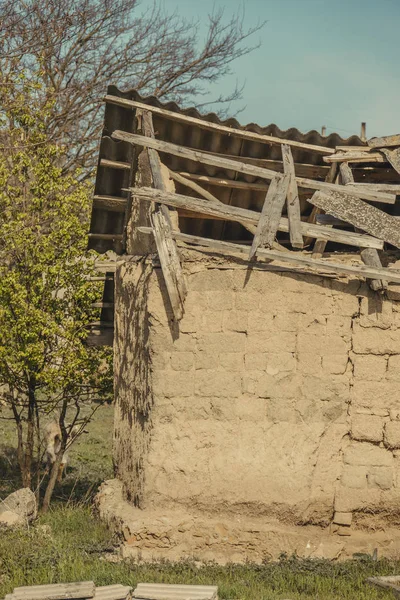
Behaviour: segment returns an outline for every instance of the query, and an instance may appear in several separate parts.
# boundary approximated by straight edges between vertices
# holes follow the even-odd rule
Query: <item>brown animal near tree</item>
[[[46,465],[46,472],[49,473],[56,462],[60,453],[62,453],[61,461],[59,464],[57,476],[57,482],[61,482],[62,478],[66,473],[66,468],[69,456],[69,447],[80,431],[79,426],[73,426],[69,431],[66,444],[66,449],[62,452],[62,434],[60,426],[57,421],[52,421],[45,426],[45,440],[46,448],[44,457],[44,461]],[[82,433],[88,433],[87,430],[83,430]]]

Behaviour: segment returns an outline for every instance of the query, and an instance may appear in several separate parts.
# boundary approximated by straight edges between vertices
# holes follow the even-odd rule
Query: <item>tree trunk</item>
[[[22,475],[24,487],[28,487],[31,488],[32,482],[32,464],[34,452],[35,417],[35,409],[36,405],[35,388],[34,384],[31,381],[29,385],[28,404],[27,431],[26,443],[25,446],[24,467]]]
[[[59,469],[65,449],[65,445],[63,442],[61,448],[52,467],[45,493],[41,510],[42,513],[46,513],[48,510],[56,482]]]

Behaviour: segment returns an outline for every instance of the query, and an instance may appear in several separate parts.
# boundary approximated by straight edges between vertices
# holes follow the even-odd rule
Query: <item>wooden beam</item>
[[[301,218],[300,203],[296,178],[294,162],[291,150],[287,144],[282,144],[282,155],[284,167],[284,172],[289,175],[289,179],[287,197],[287,211],[289,223],[289,228],[290,240],[293,247],[303,249],[304,243],[301,231]]]
[[[260,216],[259,212],[228,205],[221,203],[214,203],[204,200],[168,192],[163,192],[149,188],[131,188],[130,190],[140,199],[150,202],[158,202],[174,207],[224,218],[225,220],[239,222],[257,226]],[[312,237],[325,239],[336,242],[359,247],[371,247],[379,249],[383,248],[383,241],[367,235],[361,235],[345,231],[326,228],[323,226],[302,222],[301,224],[302,234]],[[289,229],[288,219],[282,217],[279,223],[279,230],[288,233]]]
[[[89,233],[88,236],[89,239],[110,240],[115,240],[119,241],[123,239],[123,235],[121,234],[115,234],[95,233]]]
[[[282,252],[278,250],[264,249],[259,248],[256,255],[261,258],[286,262],[309,267],[320,275],[327,271],[331,271],[337,274],[349,275],[359,277],[384,278],[391,282],[400,283],[400,271],[389,269],[380,269],[361,265],[357,267],[323,260],[316,260],[306,256],[300,252]],[[185,234],[173,230],[172,235],[175,239],[191,244],[208,247],[228,253],[248,255],[248,247],[244,245]],[[139,227],[141,232],[151,234],[152,228]]]
[[[382,148],[381,151],[386,157],[389,163],[390,163],[397,173],[400,173],[400,148],[397,148],[393,150],[385,149],[387,148]]]
[[[112,168],[119,170],[130,170],[132,166],[128,163],[120,161],[115,161],[101,158],[99,163],[101,167]]]
[[[356,153],[350,152],[346,152],[342,153],[338,153],[328,156],[324,157],[324,161],[328,163],[339,162],[346,162],[369,163],[384,163],[388,161],[384,157],[378,152],[373,152],[369,153],[365,152],[360,152]]]
[[[213,202],[221,202],[218,198],[191,180],[186,178],[180,174],[173,171],[169,169],[169,173],[172,178],[179,183],[198,193],[202,197]],[[256,228],[252,226],[244,224],[242,225],[247,229],[254,235]]]
[[[378,148],[396,146],[400,146],[400,134],[395,134],[395,135],[380,137],[375,137],[368,140],[367,143],[370,148]]]
[[[280,145],[284,143],[296,148],[322,154],[330,154],[336,152],[332,148],[308,144],[292,140],[281,139],[277,137],[253,132],[243,129],[238,129],[197,118],[191,117],[188,115],[159,108],[135,101],[110,95],[107,95],[104,99],[106,103],[113,104],[127,108],[134,109],[140,109],[150,111],[155,114],[180,123],[199,127],[203,129],[214,131],[243,139],[269,144],[275,144]]]
[[[278,175],[272,180],[266,196],[261,214],[258,221],[257,227],[249,255],[249,261],[254,257],[258,248],[264,246],[271,247],[276,235],[278,229],[282,211],[287,195],[290,177],[290,172],[283,176]]]
[[[167,206],[161,206],[154,211],[150,217],[154,232],[154,236],[161,265],[172,310],[175,320],[179,321],[183,317],[184,309],[184,302],[187,292],[187,290],[175,242],[171,236],[172,227],[169,212]],[[148,151],[151,172],[154,187],[162,192],[167,192],[167,185],[162,170],[160,158],[156,150],[150,147]],[[152,120],[152,116],[150,112],[143,112],[143,126],[144,132],[152,141],[154,138],[154,130]]]
[[[188,148],[160,140],[146,137],[139,135],[117,130],[112,134],[112,138],[160,151],[201,163],[239,172],[270,180],[276,175],[275,171],[224,158],[217,155],[210,155],[200,151]],[[352,190],[348,193],[355,197],[363,198],[372,201],[394,203],[396,197],[378,193],[361,190]],[[329,190],[336,191],[338,187],[334,184],[315,181],[311,179],[296,177],[298,186],[314,190]]]
[[[346,221],[358,228],[397,247],[400,247],[400,230],[397,218],[387,214],[381,210],[358,199],[347,195],[347,188],[345,192],[331,192],[327,194],[322,192],[316,192],[310,200],[312,204],[321,208],[326,212]]]
[[[363,189],[361,188],[367,189],[373,191],[381,192],[391,194],[400,195],[400,184],[387,184],[383,183],[379,184],[369,183],[349,182],[345,184],[354,188]]]
[[[363,249],[360,253],[361,258],[364,263],[369,266],[377,268],[382,268],[382,264],[377,249]],[[388,281],[383,279],[367,279],[368,284],[373,291],[380,291],[388,289]]]
[[[126,209],[127,205],[127,199],[119,197],[114,196],[102,195],[94,195],[93,202],[94,206],[113,212],[120,212],[124,213]]]

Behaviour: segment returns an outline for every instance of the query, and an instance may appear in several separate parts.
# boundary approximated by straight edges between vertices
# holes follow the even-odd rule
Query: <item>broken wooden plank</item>
[[[176,245],[170,234],[172,226],[169,212],[167,206],[162,206],[151,215],[151,221],[154,231],[154,235],[168,294],[175,320],[179,321],[183,317],[184,309],[184,302],[187,291]],[[148,147],[148,153],[153,183],[154,187],[161,191],[167,191],[167,186],[163,172],[160,159],[156,150]],[[143,128],[145,133],[150,139],[154,139],[154,131],[151,113],[143,112]]]
[[[400,247],[400,229],[396,217],[391,216],[379,209],[366,203],[359,199],[347,195],[347,188],[346,193],[342,192],[333,192],[325,193],[320,191],[315,193],[310,200],[311,203],[329,213],[352,224],[352,225],[397,247]]]
[[[94,206],[110,211],[115,212],[125,212],[127,205],[127,199],[119,197],[106,195],[93,195],[93,202]]]
[[[119,170],[130,170],[131,168],[131,164],[126,162],[109,160],[107,159],[100,159],[100,163],[99,164],[101,167],[112,168]]]
[[[113,584],[115,585],[101,586],[97,586],[95,592],[94,600],[129,600],[131,597],[132,587],[119,584]]]
[[[139,583],[133,593],[133,598],[149,600],[217,600],[218,596],[218,586],[200,585],[168,584],[147,584]]]
[[[93,598],[95,594],[95,585],[93,581],[86,581],[82,582],[55,584],[28,586],[14,588],[13,595],[14,600],[71,600],[75,599],[77,600]]]
[[[304,245],[303,238],[301,232],[301,218],[300,203],[296,178],[294,162],[290,147],[284,143],[282,146],[282,155],[284,167],[284,172],[289,175],[289,179],[287,195],[287,211],[289,223],[289,230],[290,240],[293,247],[301,249]]]
[[[214,203],[204,200],[169,192],[163,192],[150,188],[130,188],[131,191],[140,199],[150,202],[156,202],[163,203],[176,208],[180,208],[223,218],[229,221],[242,222],[251,225],[257,226],[260,216],[259,212],[254,211],[220,203]],[[383,249],[383,241],[367,235],[361,235],[346,231],[330,229],[317,225],[301,222],[302,235],[308,235],[315,238],[328,239],[326,240],[361,247],[372,247],[378,249]],[[278,230],[289,233],[289,228],[288,219],[282,217],[279,223]]]
[[[276,175],[275,171],[251,165],[234,160],[223,158],[217,155],[212,155],[157,139],[150,138],[139,135],[117,130],[112,134],[112,138],[146,147],[201,163],[219,167],[270,180]],[[358,190],[349,190],[349,195],[356,197],[378,202],[394,203],[397,197],[370,191]],[[326,183],[300,177],[296,177],[296,181],[299,187],[318,190],[338,190],[335,184]]]
[[[377,268],[382,268],[382,264],[377,249],[365,249],[360,252],[361,259],[364,263],[369,266]],[[388,283],[386,280],[378,279],[368,279],[367,281],[369,285],[373,291],[379,291],[384,290],[388,288]]]
[[[396,597],[400,597],[400,576],[380,576],[378,577],[370,577],[366,579],[367,582],[377,587],[385,589],[390,590],[394,593]]]
[[[183,316],[183,302],[178,289],[176,271],[176,264],[172,256],[167,240],[170,235],[170,230],[165,219],[160,211],[156,211],[150,215],[151,220],[158,253],[167,290],[174,317],[178,322]]]
[[[390,163],[397,173],[400,173],[400,148],[394,149],[395,150],[390,150],[382,147],[381,151],[386,157],[389,163]]]
[[[107,240],[114,241],[118,241],[123,240],[123,234],[119,234],[101,233],[94,233],[92,232],[88,234],[88,238],[91,239]]]
[[[345,185],[347,185],[356,188],[362,189],[360,188],[368,189],[372,191],[384,192],[384,193],[400,195],[400,185],[396,184],[387,184],[383,183],[379,184],[368,183],[354,182],[350,182]]]
[[[179,112],[175,112],[127,99],[117,97],[112,95],[108,95],[104,98],[105,102],[133,109],[134,108],[145,110],[166,118],[172,120],[189,125],[196,126],[208,130],[215,131],[244,139],[263,143],[280,145],[284,143],[290,146],[322,154],[330,154],[336,152],[332,148],[309,144],[292,140],[288,140],[264,134],[261,134],[243,129],[238,129],[186,115]]]
[[[379,269],[361,265],[356,267],[339,263],[335,263],[325,260],[317,260],[306,256],[302,253],[289,251],[283,252],[279,250],[263,249],[259,248],[255,256],[272,260],[287,262],[310,267],[314,271],[321,274],[327,271],[331,271],[337,274],[375,278],[384,278],[391,282],[400,283],[400,271],[385,268]],[[244,245],[185,234],[174,231],[170,234],[176,239],[187,243],[211,248],[225,252],[235,254],[239,253],[248,256],[248,247]],[[141,232],[151,234],[152,228],[139,227]]]
[[[342,153],[338,153],[328,156],[324,157],[324,161],[328,163],[339,162],[346,162],[369,163],[383,163],[388,162],[383,155],[378,152],[356,152],[346,152]]]
[[[380,137],[375,137],[368,140],[367,143],[370,148],[378,148],[396,146],[400,146],[400,134],[396,134],[388,136]]]
[[[290,172],[283,176],[278,175],[272,180],[264,202],[263,208],[260,215],[249,255],[249,260],[253,259],[258,247],[271,247],[276,235],[278,229],[283,207],[286,199],[290,177]],[[290,220],[289,222],[289,230],[290,228]]]

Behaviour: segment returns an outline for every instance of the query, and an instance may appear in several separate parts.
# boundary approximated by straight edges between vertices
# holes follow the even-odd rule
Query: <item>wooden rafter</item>
[[[214,203],[204,200],[169,192],[164,192],[150,188],[130,188],[130,190],[137,198],[152,202],[162,203],[173,207],[224,218],[225,220],[244,223],[257,226],[260,216],[259,212],[228,205],[221,203]],[[372,247],[378,249],[382,249],[383,243],[380,239],[367,235],[362,235],[346,231],[332,229],[322,226],[301,222],[302,234],[318,238],[318,237],[336,242],[359,247]],[[284,232],[289,232],[289,226],[288,219],[281,217],[278,229]]]
[[[257,257],[309,267],[319,274],[329,271],[337,274],[354,276],[372,278],[385,278],[390,281],[396,283],[400,283],[400,271],[382,268],[380,269],[362,265],[354,266],[322,260],[316,260],[298,252],[283,252],[279,250],[264,249],[258,248],[256,255]],[[179,232],[173,231],[172,236],[176,239],[187,243],[211,248],[231,254],[241,254],[248,255],[248,247],[244,245],[185,234]],[[140,231],[144,233],[152,233],[152,228],[140,227]]]
[[[160,152],[163,152],[204,164],[215,166],[270,180],[277,175],[275,171],[229,159],[221,157],[217,155],[210,155],[201,151],[195,150],[160,140],[146,137],[139,135],[117,130],[111,135],[114,139],[128,142],[137,145],[155,149]],[[351,196],[377,202],[395,203],[396,196],[377,192],[369,192],[369,190],[359,189],[354,190],[352,189],[347,192]],[[332,191],[336,191],[339,187],[333,184],[300,177],[296,177],[296,181],[299,187],[315,190]]]

